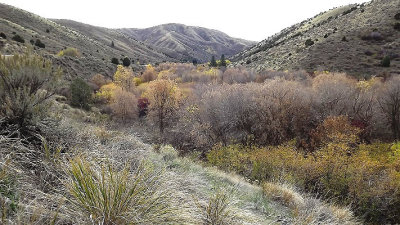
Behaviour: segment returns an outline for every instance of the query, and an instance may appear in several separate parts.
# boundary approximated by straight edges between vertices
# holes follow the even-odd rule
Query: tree
[[[210,66],[213,67],[217,67],[217,63],[215,59],[215,56],[212,56],[210,63]]]
[[[53,96],[61,78],[61,70],[54,70],[51,62],[40,56],[32,55],[27,53],[23,55],[15,55],[12,57],[0,57],[0,127],[3,123],[10,125],[15,125],[22,130],[29,126],[39,123],[47,115],[48,103],[48,99]]]
[[[384,67],[390,67],[390,65],[391,61],[389,56],[385,56],[382,60],[381,65]]]
[[[119,60],[116,58],[114,57],[111,59],[111,63],[118,65],[119,64]]]
[[[153,66],[149,64],[149,65],[146,66],[146,69],[142,75],[142,80],[143,82],[147,82],[155,80],[157,77],[156,71],[155,70]]]
[[[148,118],[158,125],[160,133],[163,133],[166,126],[171,120],[175,115],[180,105],[182,98],[181,92],[177,86],[173,81],[169,80],[156,80],[150,82],[144,96],[149,100],[150,104],[148,110]]]
[[[133,78],[134,78],[133,72],[131,68],[127,68],[122,66],[123,65],[118,65],[117,68],[117,70],[114,75],[113,80],[114,78],[114,83],[126,91],[132,91],[132,90],[135,86]]]
[[[114,48],[115,46],[113,40],[111,43],[111,47]]]
[[[92,91],[90,87],[85,81],[80,78],[77,78],[72,82],[70,86],[71,94],[71,105],[85,109],[89,109],[89,104],[91,100],[92,95]]]
[[[22,43],[25,43],[25,41],[20,35],[16,34],[12,37],[12,40]]]
[[[40,39],[37,39],[35,43],[35,46],[42,48],[45,48],[45,44],[40,41]]]
[[[396,77],[386,82],[381,91],[378,101],[380,107],[386,118],[387,122],[391,129],[394,139],[400,140],[400,77]]]
[[[101,74],[96,74],[93,76],[92,77],[90,81],[98,86],[98,88],[100,88],[104,85],[105,85],[110,82],[106,77]]]
[[[119,118],[123,121],[125,121],[128,119],[133,119],[137,117],[138,115],[137,99],[136,99],[135,95],[130,92],[125,91],[121,89],[117,89],[114,94],[114,101],[111,105],[111,109],[112,109],[114,115]]]
[[[127,67],[130,66],[131,62],[129,58],[127,57],[126,56],[123,60],[123,66]]]
[[[222,54],[221,57],[220,62],[220,66],[224,67],[228,66],[227,65],[224,54]]]

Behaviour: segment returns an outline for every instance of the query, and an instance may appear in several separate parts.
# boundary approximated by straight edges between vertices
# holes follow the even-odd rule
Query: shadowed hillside
[[[209,61],[212,55],[219,56],[224,53],[227,56],[231,56],[255,44],[255,42],[245,40],[231,37],[224,33],[219,31],[200,27],[188,26],[180,24],[174,24],[165,24],[144,29],[131,29],[127,28],[119,30],[136,39],[157,47],[161,51],[175,58],[185,61],[191,61],[193,58],[203,62]]]
[[[158,52],[135,40],[117,31],[78,23],[70,21],[59,21],[60,23],[55,22],[26,11],[4,4],[0,4],[0,31],[6,35],[6,39],[0,37],[0,49],[3,54],[12,54],[16,52],[20,52],[26,47],[35,45],[30,43],[30,39],[34,43],[39,39],[45,46],[46,48],[34,47],[39,51],[53,59],[55,64],[61,65],[68,77],[74,77],[78,75],[84,77],[88,77],[96,73],[101,73],[107,75],[112,75],[116,67],[111,62],[111,58],[115,57],[119,59],[125,57],[132,59],[135,63],[140,62],[140,64],[146,63],[166,61],[172,61],[174,60],[162,53]],[[75,48],[79,51],[80,55],[79,59],[72,57],[54,57],[58,52],[67,47],[71,47]],[[11,39],[17,34],[24,39],[25,43],[21,43]],[[79,26],[84,29],[71,29],[69,25],[72,27]],[[115,47],[110,47],[113,40]]]
[[[396,0],[377,0],[370,3],[358,5],[349,5],[333,9],[281,31],[251,48],[232,57],[236,65],[245,65],[260,71],[272,69],[305,69],[310,71],[319,70],[340,71],[360,76],[379,75],[383,73],[400,74],[400,60],[399,56],[400,42],[399,20],[395,20],[395,15],[399,13],[400,2]],[[391,64],[389,68],[382,68],[381,63],[385,55],[391,59]]]

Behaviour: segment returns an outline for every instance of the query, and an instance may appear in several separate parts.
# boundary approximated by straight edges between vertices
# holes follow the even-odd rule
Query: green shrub
[[[1,31],[0,36],[1,38],[6,39],[8,37],[2,32]]]
[[[45,44],[40,41],[40,39],[37,39],[35,43],[35,46],[42,48],[45,48]]]
[[[400,31],[400,23],[396,23],[394,26],[394,29]]]
[[[381,64],[383,67],[390,67],[391,61],[390,57],[388,56],[386,56],[382,59]]]
[[[70,87],[71,93],[71,105],[85,109],[89,109],[89,103],[91,102],[92,92],[92,91],[89,85],[83,80],[79,78],[77,78],[72,82]]]
[[[25,41],[20,35],[16,34],[12,37],[12,40],[22,43],[25,43]]]
[[[307,39],[305,42],[305,46],[308,47],[313,45],[314,43],[315,42],[310,39]]]
[[[79,57],[80,55],[79,51],[78,50],[78,49],[70,47],[60,51],[57,55],[61,57],[65,56],[74,57]]]
[[[227,62],[226,62],[224,54],[222,54],[221,57],[220,62],[220,66],[225,67],[227,66]]]
[[[127,67],[130,66],[131,62],[129,58],[127,57],[126,56],[123,60],[123,66]]]
[[[212,56],[211,60],[209,64],[211,67],[217,67],[217,63],[215,57],[216,56]]]
[[[176,224],[179,213],[176,208],[170,205],[173,196],[169,189],[162,185],[162,173],[154,169],[153,165],[146,163],[142,163],[133,171],[127,166],[119,170],[114,169],[109,163],[105,163],[98,167],[91,163],[79,158],[75,158],[71,163],[69,188],[69,192],[72,196],[71,201],[76,208],[87,216],[87,220],[94,224]]]
[[[398,13],[393,17],[397,20],[400,20],[400,13]]]
[[[0,57],[0,121],[6,122],[3,124],[13,124],[20,128],[25,128],[29,125],[33,125],[40,121],[46,116],[49,102],[47,100],[51,97],[58,86],[61,75],[61,70],[54,71],[51,62],[46,60],[40,56],[26,54],[22,55],[15,55],[10,58]]]
[[[111,59],[111,63],[118,65],[119,64],[119,60],[118,59],[114,57],[114,58]]]

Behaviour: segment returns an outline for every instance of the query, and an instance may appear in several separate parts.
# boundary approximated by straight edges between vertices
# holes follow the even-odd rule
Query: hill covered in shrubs
[[[231,37],[226,34],[219,31],[200,27],[188,26],[181,24],[165,24],[143,29],[134,29],[130,28],[120,29],[121,32],[129,36],[155,47],[166,54],[182,61],[186,61],[191,62],[195,60],[200,63],[209,61],[212,56],[219,56],[224,54],[228,57],[246,49],[256,43],[256,42]]]
[[[111,61],[112,58],[116,58],[122,61],[125,57],[129,58],[134,66],[140,69],[142,64],[152,63],[175,60],[122,33],[115,30],[91,26],[70,21],[71,26],[44,18],[29,12],[4,4],[0,4],[0,31],[2,34],[0,38],[0,52],[5,55],[25,52],[27,48],[33,48],[48,58],[53,60],[54,64],[61,66],[70,80],[77,77],[86,78],[94,74],[100,73],[110,77],[114,72],[115,68]],[[85,28],[78,31],[71,25],[76,23]],[[77,50],[77,54],[63,54],[73,49]]]
[[[358,77],[368,77],[372,75],[386,76],[384,74],[400,74],[399,52],[400,46],[398,41],[400,38],[398,13],[399,13],[399,2],[395,0],[375,0],[370,2],[339,7],[319,14],[314,17],[287,28],[250,48],[232,57],[235,65],[241,65],[261,71],[265,70],[292,69],[296,70],[303,69],[312,72],[316,70],[323,70],[341,72],[345,72]]]

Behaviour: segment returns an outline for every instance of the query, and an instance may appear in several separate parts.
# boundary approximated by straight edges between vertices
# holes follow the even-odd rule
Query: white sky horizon
[[[114,1],[70,0],[66,1],[54,0],[0,0],[0,2],[14,6],[36,14],[42,17],[54,19],[68,19],[96,26],[111,28],[146,28],[163,24],[176,23],[218,30],[227,34],[232,37],[255,41],[261,41],[289,26],[293,25],[324,11],[337,7],[349,4],[367,2],[368,0],[286,0],[273,1],[269,0],[248,0],[244,1],[234,0],[226,1],[204,0],[200,1],[168,0],[150,0],[142,1],[126,0]]]

